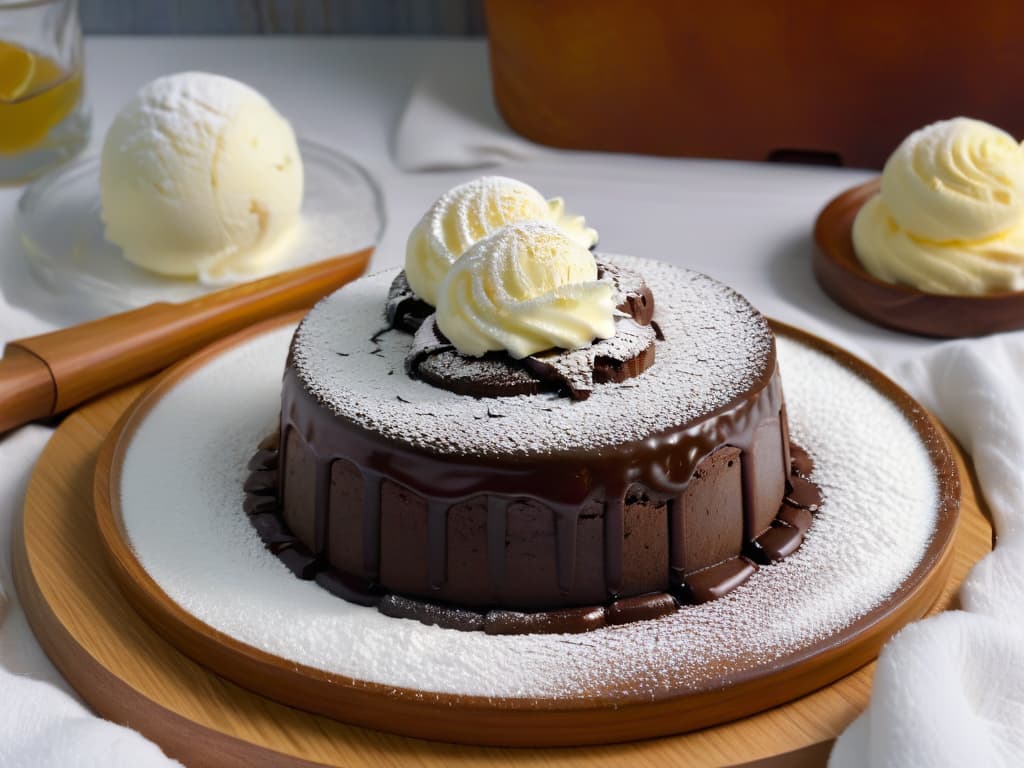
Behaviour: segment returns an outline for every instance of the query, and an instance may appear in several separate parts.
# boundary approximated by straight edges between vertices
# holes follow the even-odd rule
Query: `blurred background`
[[[470,36],[485,34],[482,0],[175,0],[80,0],[80,13],[84,32],[102,34],[310,34],[408,35]]]

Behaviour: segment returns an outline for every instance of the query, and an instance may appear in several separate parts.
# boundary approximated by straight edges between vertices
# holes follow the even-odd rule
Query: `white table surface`
[[[833,305],[811,277],[811,227],[818,210],[836,193],[873,175],[865,171],[565,152],[503,166],[499,172],[531,182],[548,196],[563,195],[572,211],[583,212],[601,234],[603,250],[663,259],[699,269],[734,286],[767,314],[842,342],[882,367],[935,343],[879,329]],[[485,43],[477,40],[321,38],[95,38],[86,40],[86,83],[94,114],[91,151],[96,151],[118,107],[142,84],[160,75],[193,68],[237,77],[262,91],[304,136],[342,150],[361,162],[381,185],[387,210],[387,225],[372,266],[396,266],[403,260],[406,234],[435,197],[457,183],[483,171],[404,173],[395,166],[390,150],[399,117],[419,74],[440,61],[449,66],[487,68]],[[35,425],[0,438],[0,459],[5,463],[0,488],[0,577],[9,602],[5,619],[0,612],[0,664],[9,670],[62,683],[27,631],[10,578],[9,535],[20,508],[31,468],[50,431]],[[53,296],[35,284],[23,260],[12,223],[20,188],[0,188],[0,342],[36,334],[84,318],[71,300]]]

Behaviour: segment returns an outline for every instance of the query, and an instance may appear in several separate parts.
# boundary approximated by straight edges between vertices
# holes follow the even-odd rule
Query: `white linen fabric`
[[[1019,766],[1024,758],[1024,405],[1024,334],[1017,332],[977,340],[950,342],[893,367],[891,374],[945,423],[973,460],[983,494],[990,509],[998,538],[998,546],[971,571],[959,593],[963,611],[949,612],[908,626],[885,647],[878,663],[870,708],[838,739],[830,761],[831,768],[964,765]]]
[[[435,62],[421,76],[414,89],[399,122],[395,138],[394,157],[399,169],[412,172],[459,169],[481,168],[534,157],[551,151],[514,134],[506,127],[494,103],[488,69],[478,67],[466,68],[461,61],[443,59]]]
[[[156,746],[134,731],[97,718],[84,706],[35,643],[23,613],[15,600],[4,591],[13,585],[11,565],[11,537],[21,515],[10,514],[12,525],[0,526],[0,698],[0,768],[65,768],[71,766],[114,766],[152,768],[181,764],[167,758]],[[0,511],[21,510],[32,465],[51,434],[50,429],[29,425],[0,440]]]
[[[0,766],[15,768],[66,768],[74,766],[104,768],[162,768],[182,765],[166,757],[157,746],[134,731],[97,718],[73,698],[50,684],[0,671],[0,698],[10,710],[0,720]]]

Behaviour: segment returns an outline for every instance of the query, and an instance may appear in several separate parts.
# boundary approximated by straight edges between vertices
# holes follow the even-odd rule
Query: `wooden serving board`
[[[685,656],[631,665],[627,689],[604,686],[598,676],[584,690],[558,691],[544,695],[489,696],[404,687],[372,676],[343,675],[262,649],[208,623],[179,604],[143,565],[145,546],[137,551],[128,532],[128,516],[139,520],[153,514],[176,515],[173,503],[156,512],[151,500],[141,497],[127,509],[122,505],[123,469],[129,448],[147,432],[151,413],[194,375],[219,370],[233,349],[242,345],[262,358],[276,359],[284,350],[267,347],[266,335],[283,327],[281,322],[270,321],[212,345],[176,366],[143,394],[115,426],[98,454],[93,498],[100,533],[116,580],[135,611],[181,652],[222,677],[269,699],[349,724],[413,737],[471,745],[525,747],[577,746],[636,741],[697,730],[732,721],[797,698],[829,684],[875,658],[885,641],[902,626],[923,616],[937,600],[948,577],[960,494],[959,475],[947,443],[921,407],[875,370],[835,346],[778,323],[772,325],[778,337],[816,350],[866,381],[907,419],[928,454],[938,493],[931,535],[917,562],[892,592],[864,614],[804,644],[776,642],[770,660],[758,655],[704,656],[702,664],[688,664]],[[241,515],[237,506],[225,512],[214,495],[191,500],[185,514],[204,508],[211,515]],[[283,623],[304,617],[277,613],[270,602],[256,601],[247,608],[248,623],[266,607]],[[241,377],[266,376],[270,392],[276,392],[277,370],[230,369]],[[192,433],[193,451],[203,461],[216,461],[205,442],[211,435]],[[613,632],[598,631],[582,641],[599,654],[604,643],[616,643]],[[248,415],[263,429],[278,406],[276,394],[265,403],[265,412]],[[660,631],[684,637],[688,629],[671,621]],[[519,645],[523,667],[536,663],[528,646]],[[234,414],[215,426],[219,431],[248,417]],[[413,650],[406,657],[391,662],[414,666],[421,662]],[[187,423],[196,417],[182,402],[176,414]],[[213,399],[233,396],[212,384],[207,393]],[[814,376],[812,370],[787,368],[791,376]],[[162,454],[157,461],[169,470],[174,460]],[[312,611],[332,610],[337,600],[330,600]],[[217,591],[217,582],[196,586],[202,591]],[[359,633],[360,618],[351,616],[352,632]],[[282,571],[282,580],[292,587],[295,577]],[[843,516],[843,507],[834,505],[832,514]],[[191,482],[187,475],[176,475],[178,483]],[[242,526],[241,537],[251,536],[248,526]],[[219,558],[221,549],[205,555]],[[232,547],[237,538],[220,546]]]
[[[712,765],[807,766],[824,764],[833,739],[868,703],[873,663],[833,684],[786,705],[735,722],[680,736],[609,746],[562,749],[519,749],[470,747],[400,737],[346,725],[279,704],[222,679],[180,653],[132,609],[107,566],[91,502],[95,464],[104,439],[144,388],[139,384],[86,406],[65,421],[44,451],[28,488],[23,524],[14,544],[15,579],[27,614],[42,646],[68,679],[99,714],[137,729],[189,765],[244,766],[334,765],[357,766],[420,766],[537,764],[547,766]],[[992,547],[992,529],[979,508],[973,480],[958,451],[956,457],[963,481],[961,517],[950,559],[949,575],[933,612],[950,606],[966,571]]]

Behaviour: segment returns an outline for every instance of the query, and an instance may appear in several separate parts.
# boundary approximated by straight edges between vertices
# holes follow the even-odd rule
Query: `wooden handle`
[[[0,434],[11,428],[25,422],[45,417],[53,413],[56,399],[56,388],[47,364],[29,351],[18,347],[10,347],[0,362]]]
[[[364,272],[373,249],[368,249],[322,261],[308,266],[219,291],[180,304],[158,303],[43,335],[10,342],[0,363],[0,433],[30,421],[67,410],[97,395],[160,370],[213,341],[268,317],[305,308]]]

